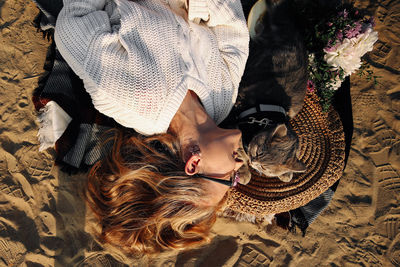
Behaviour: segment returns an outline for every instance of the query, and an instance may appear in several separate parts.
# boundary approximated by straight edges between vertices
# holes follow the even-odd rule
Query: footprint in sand
[[[380,118],[373,122],[373,127],[376,134],[375,138],[382,147],[391,147],[397,140],[396,134],[390,129],[387,126],[383,120]]]
[[[400,170],[400,141],[398,141],[390,148],[388,158],[390,164],[398,170]]]
[[[18,237],[18,231],[16,225],[12,225],[12,223],[4,218],[0,218],[0,266],[14,266],[18,266],[24,261],[25,255],[27,251],[26,247],[21,243],[15,240],[16,237]]]
[[[384,225],[386,234],[389,239],[391,239],[395,238],[400,231],[400,214],[390,214],[386,216],[385,217],[383,224]]]
[[[128,266],[116,260],[110,255],[108,254],[96,253],[87,257],[81,262],[76,266],[79,267],[92,267],[96,266],[107,267],[124,267]]]
[[[353,120],[356,125],[364,122],[369,122],[373,119],[371,116],[375,116],[376,112],[377,111],[379,106],[377,98],[375,94],[371,93],[361,93],[355,96],[354,96],[352,101],[353,103]],[[367,114],[363,112],[361,112],[367,109],[372,111]]]
[[[20,173],[20,167],[17,161],[14,156],[7,152],[3,150],[0,154],[0,171],[2,174],[0,177],[0,192],[9,196],[10,196],[22,199],[25,201],[31,200],[34,196],[34,194],[30,183],[26,180],[25,176]]]
[[[10,196],[22,199],[25,201],[27,201],[30,199],[25,193],[22,188],[22,186],[17,184],[13,184],[13,182],[7,179],[1,179],[0,184],[0,192]]]
[[[52,156],[48,155],[46,152],[42,153],[38,152],[38,146],[25,146],[18,150],[15,155],[18,160],[24,167],[29,176],[29,178],[33,180],[33,182],[38,182],[46,178],[50,178],[51,171],[54,165]]]
[[[388,163],[387,164],[379,166],[376,169],[376,175],[378,179],[378,182],[381,188],[382,188],[389,191],[393,191],[400,192],[400,177],[399,172],[395,169]]]
[[[0,265],[5,264],[2,266],[19,266],[23,263],[25,256],[27,250],[23,244],[19,242],[15,242],[11,241],[7,238],[0,238]]]
[[[373,51],[370,53],[369,54],[370,59],[375,62],[385,65],[386,60],[388,55],[392,49],[390,45],[380,40],[379,40],[375,43]],[[383,9],[382,12],[383,14]]]
[[[252,266],[250,267],[261,266],[267,266],[271,263],[272,259],[267,256],[266,254],[259,250],[253,245],[247,245],[243,247],[242,253],[239,259],[235,265],[236,266],[241,267],[245,267]]]
[[[9,100],[1,106],[0,113],[0,120],[4,123],[8,125],[14,123],[13,120],[16,116],[17,118],[17,108],[16,101],[14,98],[13,100]],[[5,80],[5,77],[1,77],[2,80]],[[11,119],[9,122],[8,120],[11,118]],[[10,82],[9,79],[8,82]]]
[[[9,176],[13,173],[21,171],[20,170],[17,159],[11,154],[3,149],[4,148],[0,148],[0,171],[3,177],[4,176]]]
[[[396,236],[389,247],[389,248],[387,252],[387,256],[391,263],[395,266],[400,266],[400,234],[397,234]]]
[[[390,128],[380,116],[376,117],[373,121],[372,119],[372,124],[370,128],[372,128],[371,134],[372,133],[374,134],[368,137],[369,141],[367,141],[368,145],[367,144],[365,153],[366,152],[378,153],[382,152],[382,149],[386,148],[390,148],[398,141],[398,137],[396,133]]]
[[[0,177],[0,192],[5,194],[11,196],[23,199],[24,201],[28,201],[30,199],[34,196],[32,188],[30,184],[26,179],[25,176],[20,173],[20,167],[17,161],[14,156],[9,153],[5,151],[1,151],[0,158],[0,170],[2,174]]]
[[[382,225],[383,229],[381,227],[381,232],[386,235],[389,239],[393,239],[400,231],[400,215],[398,211],[393,210],[393,205],[397,205],[399,200],[398,196],[400,192],[400,175],[399,171],[394,168],[387,160],[387,155],[385,155],[386,161],[379,162],[379,166],[376,166],[375,175],[374,175],[377,179],[377,194],[375,195],[376,203],[376,211],[375,216],[384,216]],[[389,148],[387,148],[382,151],[389,151]],[[373,155],[371,152],[371,158],[374,159]],[[376,159],[375,160],[375,164],[378,165]],[[395,214],[386,214],[389,212],[393,213]],[[382,226],[377,226],[379,228]]]

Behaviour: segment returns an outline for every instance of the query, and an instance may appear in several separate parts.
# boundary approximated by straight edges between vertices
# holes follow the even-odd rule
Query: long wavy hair
[[[200,245],[209,242],[209,232],[216,219],[216,211],[218,207],[208,207],[204,205],[199,205],[206,195],[204,188],[204,181],[186,175],[179,145],[177,138],[169,134],[165,134],[149,137],[145,137],[135,134],[127,134],[122,131],[118,131],[108,141],[113,142],[112,150],[107,157],[95,164],[90,171],[87,184],[86,197],[88,204],[100,222],[101,228],[100,239],[104,242],[110,243],[122,249],[129,254],[142,255],[149,255],[168,249],[184,249]]]

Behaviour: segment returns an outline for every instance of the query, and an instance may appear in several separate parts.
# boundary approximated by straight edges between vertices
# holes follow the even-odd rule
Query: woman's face
[[[199,141],[199,145],[201,153],[201,159],[199,163],[200,171],[203,175],[220,179],[230,180],[234,173],[236,171],[243,165],[243,161],[239,160],[237,150],[239,149],[241,140],[241,132],[236,129],[223,129],[219,127],[202,135]],[[204,179],[206,189],[208,197],[206,201],[207,205],[215,205],[220,202],[229,188],[228,186]]]

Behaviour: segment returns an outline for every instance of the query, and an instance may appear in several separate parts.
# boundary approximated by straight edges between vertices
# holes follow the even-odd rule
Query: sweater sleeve
[[[222,58],[229,69],[232,81],[235,88],[238,88],[241,78],[243,74],[249,51],[249,34],[242,8],[240,0],[207,0],[207,2],[209,13],[209,20],[205,22],[209,28],[213,31],[217,39],[218,46]]]
[[[64,0],[64,6],[57,18],[55,36],[56,43],[65,59],[75,72],[80,76],[82,75],[82,71],[83,65],[88,53],[88,49],[93,38],[97,33],[104,32],[106,33],[111,31],[110,19],[107,13],[103,10],[107,0]]]
[[[95,108],[100,112],[114,119],[121,124],[127,127],[135,128],[136,125],[131,122],[129,116],[130,110],[122,103],[129,89],[124,93],[121,88],[128,88],[119,86],[115,72],[117,64],[126,65],[126,59],[122,56],[126,54],[126,49],[121,45],[119,37],[119,28],[113,28],[111,22],[110,14],[106,12],[108,5],[116,3],[108,0],[64,0],[64,6],[59,15],[56,22],[55,37],[55,41],[61,54],[72,69],[83,81],[85,89],[90,95]],[[120,81],[124,81],[121,77]]]
[[[234,86],[237,87],[243,74],[245,65],[248,55],[249,35],[247,26],[240,0],[190,0],[188,11],[188,19],[198,24],[202,19],[213,32],[216,36],[219,50],[224,61],[229,69]]]

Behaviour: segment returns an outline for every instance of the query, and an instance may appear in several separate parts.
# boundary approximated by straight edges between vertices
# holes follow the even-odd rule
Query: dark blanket
[[[44,68],[48,72],[39,82],[39,86],[35,91],[32,99],[38,112],[49,100],[54,100],[68,113],[72,120],[67,129],[56,144],[57,157],[56,163],[62,166],[62,170],[69,172],[85,171],[106,153],[108,148],[102,145],[102,135],[110,128],[124,128],[111,119],[101,114],[95,110],[89,96],[85,90],[82,82],[71,69],[59,53],[52,37],[54,30],[56,18],[63,5],[61,0],[33,0],[41,11],[35,20],[37,26],[49,39],[51,43]],[[328,205],[332,198],[338,182],[334,186],[306,205],[290,212],[281,217],[287,217],[291,225],[298,226],[304,234],[307,228]],[[351,102],[349,88],[350,88],[348,79],[337,92],[334,105],[343,120],[346,140],[346,162],[348,157],[353,129]],[[256,0],[242,0],[244,11],[246,15]]]
[[[36,26],[47,36],[51,43],[48,51],[44,68],[46,72],[45,76],[41,78],[32,98],[37,112],[51,100],[57,102],[72,119],[65,132],[56,143],[55,148],[57,152],[56,164],[61,165],[63,171],[70,173],[81,171],[85,171],[106,153],[101,144],[102,135],[110,128],[120,127],[114,120],[101,114],[94,108],[89,94],[85,91],[82,80],[75,74],[62,57],[57,48],[53,39],[53,36],[56,18],[63,5],[62,0],[33,0],[37,5],[41,11],[35,20]]]

